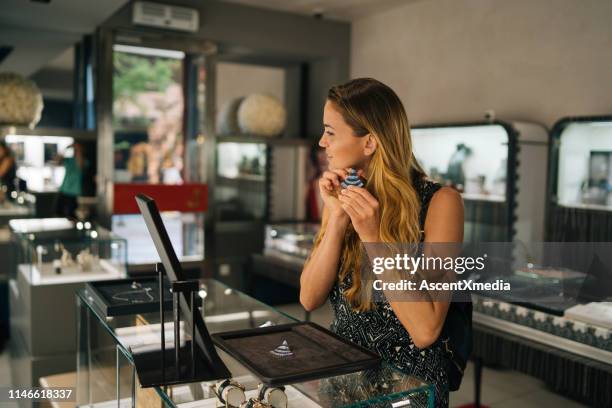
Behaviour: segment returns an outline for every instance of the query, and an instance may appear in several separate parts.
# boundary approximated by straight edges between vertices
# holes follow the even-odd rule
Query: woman
[[[72,147],[73,151],[73,157],[68,157],[58,156],[55,160],[59,163],[63,163],[65,170],[64,178],[60,186],[56,206],[56,211],[59,216],[71,218],[76,218],[76,211],[78,207],[78,197],[82,196],[83,188],[83,174],[88,163],[84,156],[82,144],[76,142],[72,145],[68,146],[67,150]]]
[[[308,179],[308,183],[306,191],[306,217],[308,221],[316,222],[320,222],[322,213],[323,203],[322,198],[319,192],[319,180],[323,173],[328,167],[327,156],[324,150],[317,145],[312,145],[309,156],[311,175]]]
[[[329,162],[329,170],[324,173],[319,182],[319,189],[325,205],[321,229],[301,276],[300,302],[308,312],[322,305],[329,296],[335,315],[331,330],[350,340],[377,352],[385,361],[434,385],[437,406],[448,406],[448,380],[443,346],[439,338],[450,304],[440,301],[400,302],[386,300],[376,303],[362,301],[360,274],[361,242],[413,243],[426,242],[443,242],[460,243],[463,239],[463,206],[461,197],[455,190],[429,182],[414,156],[407,117],[401,101],[389,87],[373,79],[361,78],[330,89],[324,110],[324,132],[318,144],[325,149]],[[340,185],[352,167],[366,180],[365,187],[342,189]]]
[[[14,156],[11,150],[4,141],[0,141],[0,186],[6,186],[6,191],[9,193],[15,189],[15,180],[17,176],[16,171],[16,164]]]

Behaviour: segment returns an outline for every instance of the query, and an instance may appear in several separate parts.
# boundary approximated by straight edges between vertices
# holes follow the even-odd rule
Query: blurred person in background
[[[56,158],[56,162],[62,163],[65,169],[65,173],[64,178],[60,187],[57,201],[56,212],[58,216],[73,218],[77,217],[75,213],[78,206],[77,198],[82,195],[83,183],[83,176],[84,170],[88,165],[88,161],[84,158],[82,145],[75,143],[66,149],[64,157],[61,155]],[[73,153],[71,157],[67,154],[72,147]]]
[[[1,188],[3,192],[9,193],[15,189],[15,180],[17,177],[16,171],[17,169],[16,163],[14,155],[12,151],[4,141],[0,141],[0,186],[5,186]]]
[[[322,149],[317,145],[312,146],[309,156],[310,165],[308,169],[309,174],[306,195],[306,204],[307,220],[316,222],[321,221],[321,219],[323,208],[323,200],[319,191],[319,180],[328,167],[327,157],[324,149]]]

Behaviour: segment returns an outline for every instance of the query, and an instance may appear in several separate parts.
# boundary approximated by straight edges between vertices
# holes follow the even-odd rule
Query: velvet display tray
[[[119,316],[131,314],[148,313],[159,312],[159,291],[158,278],[154,277],[145,277],[141,278],[132,278],[92,282],[86,284],[86,289],[88,293],[93,299],[95,305],[107,316]],[[172,310],[172,293],[170,292],[168,280],[164,280],[165,293],[164,298],[165,310]],[[137,287],[132,287],[135,282]]]
[[[344,374],[376,367],[380,362],[380,357],[374,353],[341,337],[318,325],[308,322],[300,322],[274,326],[213,334],[212,339],[218,346],[231,355],[246,367],[265,384],[277,386]],[[277,357],[270,352],[282,345],[285,340],[294,355],[287,357]]]

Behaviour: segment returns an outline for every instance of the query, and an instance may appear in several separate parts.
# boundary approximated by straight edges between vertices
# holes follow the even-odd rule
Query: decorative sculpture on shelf
[[[245,98],[239,106],[237,114],[239,127],[242,133],[267,137],[274,137],[280,135],[285,128],[287,115],[286,110],[282,103],[276,98],[272,96],[264,94],[251,94]]]
[[[5,125],[26,126],[33,128],[40,120],[43,107],[43,102],[41,92],[33,81],[25,78],[18,74],[6,72],[0,74],[0,124]]]
[[[99,258],[91,253],[89,247],[79,252],[76,258],[78,264],[83,272],[88,272],[92,270],[99,260]]]
[[[74,266],[75,263],[70,252],[65,248],[63,244],[59,244],[59,248],[60,248],[62,254],[60,259],[62,267],[69,267]]]

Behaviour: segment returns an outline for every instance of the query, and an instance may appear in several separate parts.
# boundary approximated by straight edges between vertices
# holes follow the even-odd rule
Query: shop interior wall
[[[551,127],[559,118],[570,115],[592,115],[612,112],[612,2],[608,0],[525,0],[503,1],[479,0],[421,0],[354,21],[352,27],[351,62],[351,77],[371,76],[381,80],[395,89],[405,104],[412,124],[434,123],[483,119],[485,110],[494,109],[498,118],[532,121]]]
[[[216,91],[217,103],[217,109],[219,109],[225,104],[237,98],[246,96],[252,93],[263,92],[276,97],[279,101],[284,102],[285,96],[284,88],[285,86],[285,74],[284,70],[280,68],[224,62],[217,63],[217,87]]]
[[[290,114],[290,118],[304,117],[303,124],[299,130],[301,137],[316,137],[320,134],[322,119],[322,109],[327,89],[333,84],[347,80],[349,76],[350,34],[350,24],[346,22],[322,20],[310,17],[228,3],[213,1],[185,0],[183,1],[166,1],[172,4],[181,5],[198,9],[200,13],[200,28],[198,32],[191,35],[195,38],[214,41],[220,46],[221,52],[232,53],[232,62],[247,62],[287,67],[287,79],[295,78],[286,86],[295,88],[294,93],[303,88],[304,103],[300,105],[300,114]],[[131,22],[131,5],[128,4],[107,21],[103,26],[115,29],[135,29]],[[305,67],[308,77],[306,88],[302,87],[296,75],[297,67]],[[295,123],[290,123],[288,127],[296,132]]]

